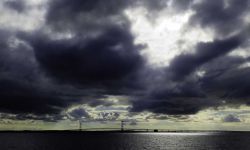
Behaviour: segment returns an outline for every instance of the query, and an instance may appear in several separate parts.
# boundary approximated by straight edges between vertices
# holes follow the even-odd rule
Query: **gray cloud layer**
[[[250,75],[249,68],[239,66],[249,61],[248,58],[227,55],[237,48],[248,48],[249,42],[248,30],[249,24],[244,21],[243,17],[249,13],[249,0],[237,1],[233,0],[223,1],[202,1],[196,4],[191,1],[174,1],[171,5],[167,6],[167,1],[160,0],[153,3],[148,0],[126,1],[128,0],[86,1],[53,0],[48,3],[48,10],[45,18],[46,22],[43,28],[30,32],[12,32],[4,29],[0,31],[1,38],[0,43],[0,111],[5,112],[25,115],[30,114],[41,116],[46,114],[55,115],[75,104],[88,104],[92,106],[103,105],[109,105],[108,103],[99,99],[109,94],[116,94],[130,96],[132,107],[130,111],[140,112],[146,110],[150,112],[177,115],[184,114],[192,114],[209,107],[215,107],[225,104],[249,104],[249,95],[248,91],[250,83]],[[145,65],[145,58],[139,53],[145,46],[134,43],[135,38],[130,29],[131,23],[123,13],[124,9],[143,5],[150,13],[168,7],[172,7],[181,13],[191,8],[194,12],[189,21],[189,26],[193,25],[211,29],[215,32],[216,37],[213,41],[196,43],[195,53],[180,54],[170,62],[170,66],[156,69],[152,69]],[[4,4],[8,7],[21,13],[28,9],[23,2],[12,1]],[[71,38],[54,38],[57,33],[71,34]],[[86,115],[82,110],[76,110],[70,114],[76,118],[80,115]],[[204,76],[198,76],[196,71],[205,71]],[[50,33],[45,32],[48,29]]]

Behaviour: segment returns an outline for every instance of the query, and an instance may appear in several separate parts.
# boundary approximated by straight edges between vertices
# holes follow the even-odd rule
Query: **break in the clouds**
[[[94,119],[92,112],[77,106],[86,105],[96,111],[100,106],[107,108],[98,114],[105,120],[117,120],[125,115],[118,111],[124,111],[128,114],[153,113],[152,116],[171,115],[175,116],[195,114],[205,109],[223,106],[250,105],[248,89],[250,89],[249,52],[250,0],[213,0],[209,1],[203,0],[158,0],[153,2],[149,0],[109,0],[105,1],[99,0],[76,1],[64,0],[39,1],[27,0],[5,0],[0,2],[0,86],[0,110],[2,114],[7,113],[6,118],[12,114],[18,119],[60,120],[65,119],[75,120],[83,118]],[[228,116],[224,118],[224,122],[239,122],[234,116]],[[116,100],[109,100],[113,95],[121,98]],[[106,113],[112,108],[116,108],[116,111]],[[155,65],[156,61],[165,63]],[[152,57],[156,52],[158,57]],[[117,109],[126,107],[126,109]]]

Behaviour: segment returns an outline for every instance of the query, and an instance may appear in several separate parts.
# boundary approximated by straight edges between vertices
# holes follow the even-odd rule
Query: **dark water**
[[[75,149],[84,150],[88,149],[93,150],[97,149],[104,150],[158,150],[173,150],[177,149],[184,150],[250,150],[250,133],[244,132],[237,132],[215,133],[83,133],[75,132],[63,133],[65,132],[60,133],[54,132],[56,133],[27,133],[23,132],[21,133],[0,133],[0,150],[61,150],[66,149],[73,150]]]

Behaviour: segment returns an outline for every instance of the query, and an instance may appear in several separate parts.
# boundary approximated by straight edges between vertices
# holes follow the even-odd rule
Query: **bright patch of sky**
[[[192,11],[185,12],[185,14],[176,14],[171,10],[165,9],[159,13],[165,15],[155,15],[155,18],[152,19],[148,17],[148,13],[145,8],[140,8],[126,9],[125,14],[129,19],[132,23],[132,30],[136,37],[136,43],[145,43],[148,47],[142,51],[142,54],[147,57],[149,64],[159,67],[164,66],[168,66],[170,61],[177,55],[188,52],[189,53],[194,52],[194,46],[199,42],[205,42],[213,40],[213,33],[207,30],[202,30],[198,28],[192,28],[187,26],[188,21],[190,16],[192,15]]]
[[[7,29],[11,31],[31,31],[36,30],[44,25],[45,20],[46,8],[46,0],[25,0],[25,7],[26,7],[30,8],[27,10],[29,11],[19,12],[13,9],[7,7],[2,4],[5,2],[13,2],[10,0],[5,0],[1,2],[0,3],[0,28],[5,29]]]

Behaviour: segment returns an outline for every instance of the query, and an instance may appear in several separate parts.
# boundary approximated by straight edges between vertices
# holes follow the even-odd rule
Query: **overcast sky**
[[[218,130],[250,130],[250,34],[250,0],[73,0],[0,0],[0,130],[11,129],[69,129],[78,128],[78,120],[83,121],[83,128],[108,128],[119,127],[119,121],[126,120],[126,128],[193,129]]]

